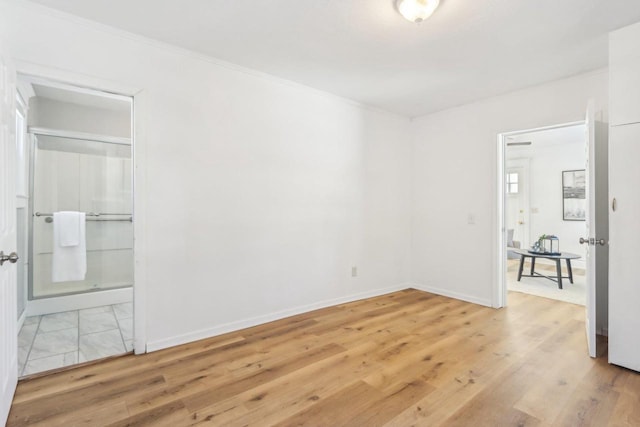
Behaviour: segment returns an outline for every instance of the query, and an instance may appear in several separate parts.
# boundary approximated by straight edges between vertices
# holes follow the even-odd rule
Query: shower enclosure
[[[133,280],[132,165],[131,143],[129,139],[36,128],[29,128],[32,141],[31,166],[31,184],[29,237],[31,254],[29,266],[28,294],[31,301],[47,298],[58,297],[131,287]],[[53,234],[54,227],[53,214],[59,211],[77,211],[86,213],[86,275],[84,281],[52,282]]]

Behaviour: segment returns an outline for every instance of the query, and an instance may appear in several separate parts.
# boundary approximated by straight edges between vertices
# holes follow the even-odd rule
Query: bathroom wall
[[[61,101],[39,96],[35,96],[29,99],[29,126],[33,126],[57,129],[127,138],[131,136],[131,112],[127,105],[124,101],[114,108],[104,108]]]

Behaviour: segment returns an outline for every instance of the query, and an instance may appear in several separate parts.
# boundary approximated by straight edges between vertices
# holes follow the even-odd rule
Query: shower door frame
[[[134,310],[134,354],[142,354],[147,352],[146,303],[147,272],[145,259],[146,255],[146,166],[147,162],[146,151],[146,124],[144,120],[147,116],[148,95],[144,88],[101,78],[18,60],[14,60],[17,73],[28,77],[34,81],[38,80],[49,85],[57,84],[64,87],[71,87],[79,90],[96,91],[101,93],[132,98],[131,119],[132,175],[133,207],[132,213],[134,234],[133,254],[134,258],[133,306]]]
[[[117,137],[92,134],[88,133],[29,126],[27,132],[30,140],[29,175],[29,195],[28,212],[29,216],[28,225],[29,265],[28,263],[28,301],[32,301],[69,296],[101,292],[107,292],[111,290],[125,289],[130,286],[123,286],[106,289],[91,289],[83,291],[73,292],[68,292],[47,296],[34,296],[33,288],[34,262],[35,258],[34,247],[34,218],[35,214],[34,210],[35,196],[35,173],[38,136],[45,136],[112,144],[131,146],[132,164],[132,195],[133,193],[133,142],[132,138]],[[131,286],[135,286],[135,279]]]

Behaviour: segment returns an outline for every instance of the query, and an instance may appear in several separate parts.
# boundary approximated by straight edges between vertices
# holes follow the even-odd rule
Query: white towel
[[[76,246],[80,244],[80,231],[81,223],[84,223],[84,213],[70,211],[54,212],[54,226],[57,231],[58,244],[62,247]]]
[[[86,232],[85,213],[77,212],[55,212],[53,224],[54,231],[53,240],[52,277],[52,282],[80,281],[85,279],[86,273]]]

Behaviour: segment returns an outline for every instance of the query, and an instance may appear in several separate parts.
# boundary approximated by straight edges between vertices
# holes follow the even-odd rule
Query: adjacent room
[[[239,0],[0,0],[0,426],[292,426],[492,426],[533,425],[640,426],[640,346],[638,342],[640,289],[633,267],[638,260],[640,153],[640,2],[624,0],[407,0],[261,1]]]
[[[507,230],[507,286],[510,291],[521,292],[585,306],[586,291],[585,274],[585,246],[580,244],[580,239],[587,235],[586,219],[585,168],[587,164],[586,151],[586,128],[584,124],[575,124],[549,129],[515,134],[506,138],[505,184],[506,192],[504,216]],[[565,255],[561,261],[560,286],[558,282],[555,259],[529,256],[536,252],[534,245],[538,244],[538,253],[544,243],[554,244],[553,252]],[[518,270],[524,253],[525,260],[523,273]],[[568,271],[571,266],[571,279]]]

